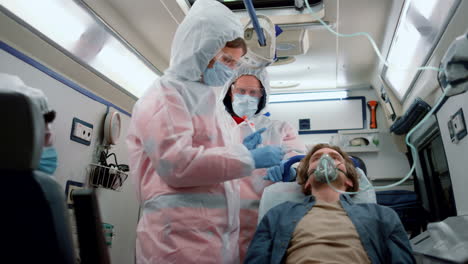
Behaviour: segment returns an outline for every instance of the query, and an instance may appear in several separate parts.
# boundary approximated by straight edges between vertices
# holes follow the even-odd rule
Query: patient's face
[[[309,173],[313,170],[315,170],[322,155],[327,154],[335,161],[335,165],[340,169],[346,172],[345,160],[344,159],[338,152],[332,149],[328,148],[322,148],[314,153],[311,157],[309,161]]]
[[[336,151],[332,149],[328,148],[322,148],[314,153],[311,157],[309,161],[309,175],[316,169],[319,161],[323,154],[328,154],[335,162],[336,167],[342,171],[338,171],[339,178],[337,179],[337,183],[341,184],[344,183],[347,185],[349,180],[343,172],[347,173],[345,162],[344,158]],[[314,178],[312,174],[310,178],[309,177],[310,184],[314,185]]]

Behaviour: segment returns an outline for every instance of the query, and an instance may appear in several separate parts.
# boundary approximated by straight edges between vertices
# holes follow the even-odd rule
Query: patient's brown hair
[[[338,152],[342,156],[345,161],[345,165],[347,173],[346,172],[346,177],[350,179],[353,183],[353,187],[348,187],[345,191],[354,192],[359,190],[359,181],[357,172],[352,161],[347,153],[341,150],[338,146],[334,146],[327,144],[316,144],[313,148],[306,156],[306,157],[302,159],[299,165],[297,175],[297,182],[302,186],[302,190],[305,195],[310,195],[311,193],[310,188],[305,188],[307,181],[309,177],[308,170],[309,172],[309,163],[310,159],[314,153],[321,149],[326,148],[332,149]]]

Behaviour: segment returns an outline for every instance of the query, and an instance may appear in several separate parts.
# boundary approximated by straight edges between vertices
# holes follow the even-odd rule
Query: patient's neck
[[[333,189],[326,185],[321,185],[319,186],[312,186],[311,188],[311,192],[314,197],[318,200],[324,201],[330,203],[336,202],[339,201],[340,193],[337,192],[333,190]]]

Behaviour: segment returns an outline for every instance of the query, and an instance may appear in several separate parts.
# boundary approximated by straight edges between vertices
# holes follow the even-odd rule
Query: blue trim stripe
[[[300,135],[313,134],[334,134],[338,133],[338,130],[318,130],[314,131],[298,131],[299,136]]]
[[[35,60],[31,58],[25,54],[15,49],[4,42],[0,40],[0,49],[5,51],[26,63],[30,65],[48,75],[58,81],[68,86],[78,92],[84,95],[93,100],[103,104],[114,108],[120,112],[130,117],[132,115],[126,111],[112,103],[98,96],[86,89],[81,87],[77,84],[50,69],[44,65]]]

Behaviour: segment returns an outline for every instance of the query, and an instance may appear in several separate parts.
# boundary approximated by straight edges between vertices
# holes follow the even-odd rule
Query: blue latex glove
[[[267,128],[262,128],[253,133],[252,133],[244,138],[243,143],[243,145],[247,147],[248,150],[252,150],[256,148],[258,145],[262,143],[262,139],[261,135],[266,129]]]
[[[261,147],[250,151],[253,158],[255,162],[255,168],[267,168],[275,166],[280,164],[283,156],[285,154],[282,148],[279,146],[270,145],[270,146]]]
[[[295,181],[297,174],[296,168],[295,170],[293,167],[290,167],[290,174],[289,179],[292,179],[289,181]]]
[[[283,160],[280,165],[268,168],[266,176],[263,177],[263,179],[273,181],[271,182],[276,182],[283,181],[285,168],[284,167],[284,166],[287,161],[288,160]],[[296,171],[294,168],[290,167],[290,179],[292,179],[294,180],[296,176]]]
[[[268,168],[266,176],[263,177],[264,180],[268,180],[274,182],[279,182],[283,180],[283,167],[279,165],[275,166]]]

